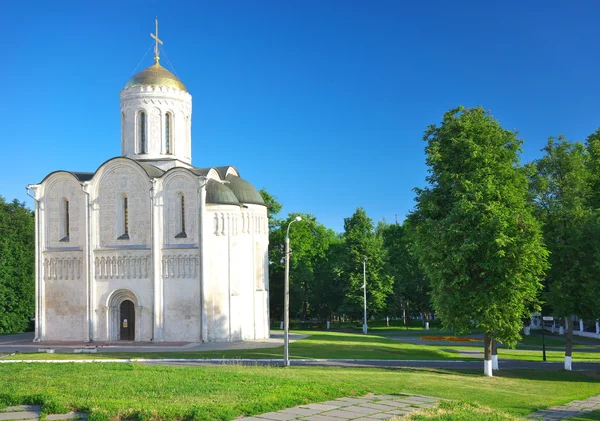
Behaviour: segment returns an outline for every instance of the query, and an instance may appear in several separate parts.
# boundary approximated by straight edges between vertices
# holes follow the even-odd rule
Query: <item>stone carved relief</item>
[[[80,186],[77,181],[69,179],[69,174],[64,176],[53,181],[50,181],[44,196],[43,201],[45,201],[46,231],[46,241],[47,247],[55,248],[72,247],[80,247],[85,229],[84,224],[84,217],[85,206],[83,194]],[[61,242],[60,225],[61,227],[61,212],[60,207],[63,203],[63,199],[67,199],[69,203],[69,242]]]
[[[70,257],[52,257],[44,259],[44,278],[46,281],[51,280],[77,280],[81,279],[82,267],[82,257],[68,256]]]
[[[241,234],[248,234],[253,233],[261,235],[268,235],[268,218],[264,215],[248,212],[242,212],[241,217]]]
[[[151,257],[149,253],[146,254],[126,255],[113,254],[100,257],[95,257],[95,277],[97,280],[108,279],[142,279],[148,278],[150,273]]]
[[[198,271],[198,257],[181,254],[163,255],[162,264],[162,274],[164,279],[175,278],[193,278],[197,277]]]
[[[164,229],[164,244],[186,244],[192,242],[197,242],[197,227],[198,205],[197,180],[187,175],[177,175],[165,181],[164,188],[166,202],[164,207],[165,211],[163,217]],[[184,196],[185,208],[185,226],[186,238],[175,238],[180,232],[181,225],[180,223],[181,213],[180,200],[179,196],[182,192]]]
[[[240,222],[239,223],[240,216],[238,213],[228,212],[215,212],[213,218],[213,231],[214,235],[219,236],[235,236],[239,234],[239,230]]]
[[[159,108],[152,108],[150,112],[149,119],[149,124],[150,140],[151,142],[160,144],[161,134],[161,112]]]
[[[97,217],[100,233],[100,246],[105,247],[117,245],[140,245],[149,244],[150,222],[150,207],[149,186],[146,177],[127,165],[119,165],[107,171],[99,181],[97,204]],[[122,198],[124,194],[128,197],[129,226],[129,240],[116,240],[122,234],[118,222],[118,206],[122,206]]]

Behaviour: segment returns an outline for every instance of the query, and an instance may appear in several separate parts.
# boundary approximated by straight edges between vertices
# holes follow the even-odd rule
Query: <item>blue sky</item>
[[[600,2],[594,1],[366,1],[319,0],[287,1],[145,1],[6,2],[2,7],[0,79],[3,83],[3,152],[0,156],[0,195],[32,203],[25,194],[25,185],[38,182],[52,170],[94,171],[103,161],[120,153],[119,92],[151,45],[155,14],[160,18],[160,32],[168,59],[193,96],[192,133],[194,166],[233,165],[258,188],[265,187],[284,204],[283,212],[310,212],[328,227],[342,232],[344,219],[362,205],[374,220],[402,218],[414,205],[413,187],[423,185],[426,172],[422,134],[428,125],[439,122],[444,112],[458,105],[486,107],[507,129],[516,129],[525,140],[523,161],[536,160],[548,136],[564,133],[571,140],[583,140],[600,125],[600,32],[598,28]],[[153,64],[150,51],[136,71]]]

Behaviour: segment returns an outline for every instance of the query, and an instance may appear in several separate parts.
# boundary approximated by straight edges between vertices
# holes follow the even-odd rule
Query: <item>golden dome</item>
[[[167,86],[187,92],[187,88],[176,76],[156,62],[155,64],[143,70],[136,74],[127,81],[124,88],[125,89],[136,86],[146,86],[150,85],[159,86]]]

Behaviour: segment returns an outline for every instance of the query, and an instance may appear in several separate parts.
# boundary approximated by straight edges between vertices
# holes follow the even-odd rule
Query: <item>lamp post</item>
[[[289,231],[292,223],[303,220],[300,216],[297,216],[288,224],[285,241],[285,270],[284,293],[284,366],[286,367],[290,366],[289,357],[289,269],[290,247]]]
[[[364,310],[363,329],[363,333],[366,334],[368,329],[367,326],[367,308],[366,287],[366,266],[367,258],[365,257],[363,261],[363,283],[362,290],[363,288],[364,306]]]

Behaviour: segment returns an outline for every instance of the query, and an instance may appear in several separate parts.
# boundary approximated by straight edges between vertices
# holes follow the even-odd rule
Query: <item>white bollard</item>
[[[386,326],[389,327],[389,317],[390,316],[386,317]]]
[[[425,330],[429,330],[429,322],[425,322]]]
[[[552,330],[553,335],[555,333],[555,329],[556,323],[557,322],[553,321]]]
[[[530,334],[530,328],[529,326],[525,326],[524,329],[524,335],[529,336]]]
[[[580,332],[583,332],[584,330],[584,325],[583,320],[580,320],[579,322],[580,328]]]
[[[282,329],[283,331],[284,327],[284,322],[282,322],[284,321],[280,322],[280,329]]]
[[[596,334],[600,334],[600,322],[597,321],[596,324]]]
[[[564,335],[564,328],[565,327],[561,326],[559,328],[559,335]]]
[[[330,321],[328,321],[326,322],[327,326],[327,330],[331,329],[330,328]]]
[[[492,369],[497,371],[499,370],[498,355],[492,355]]]

